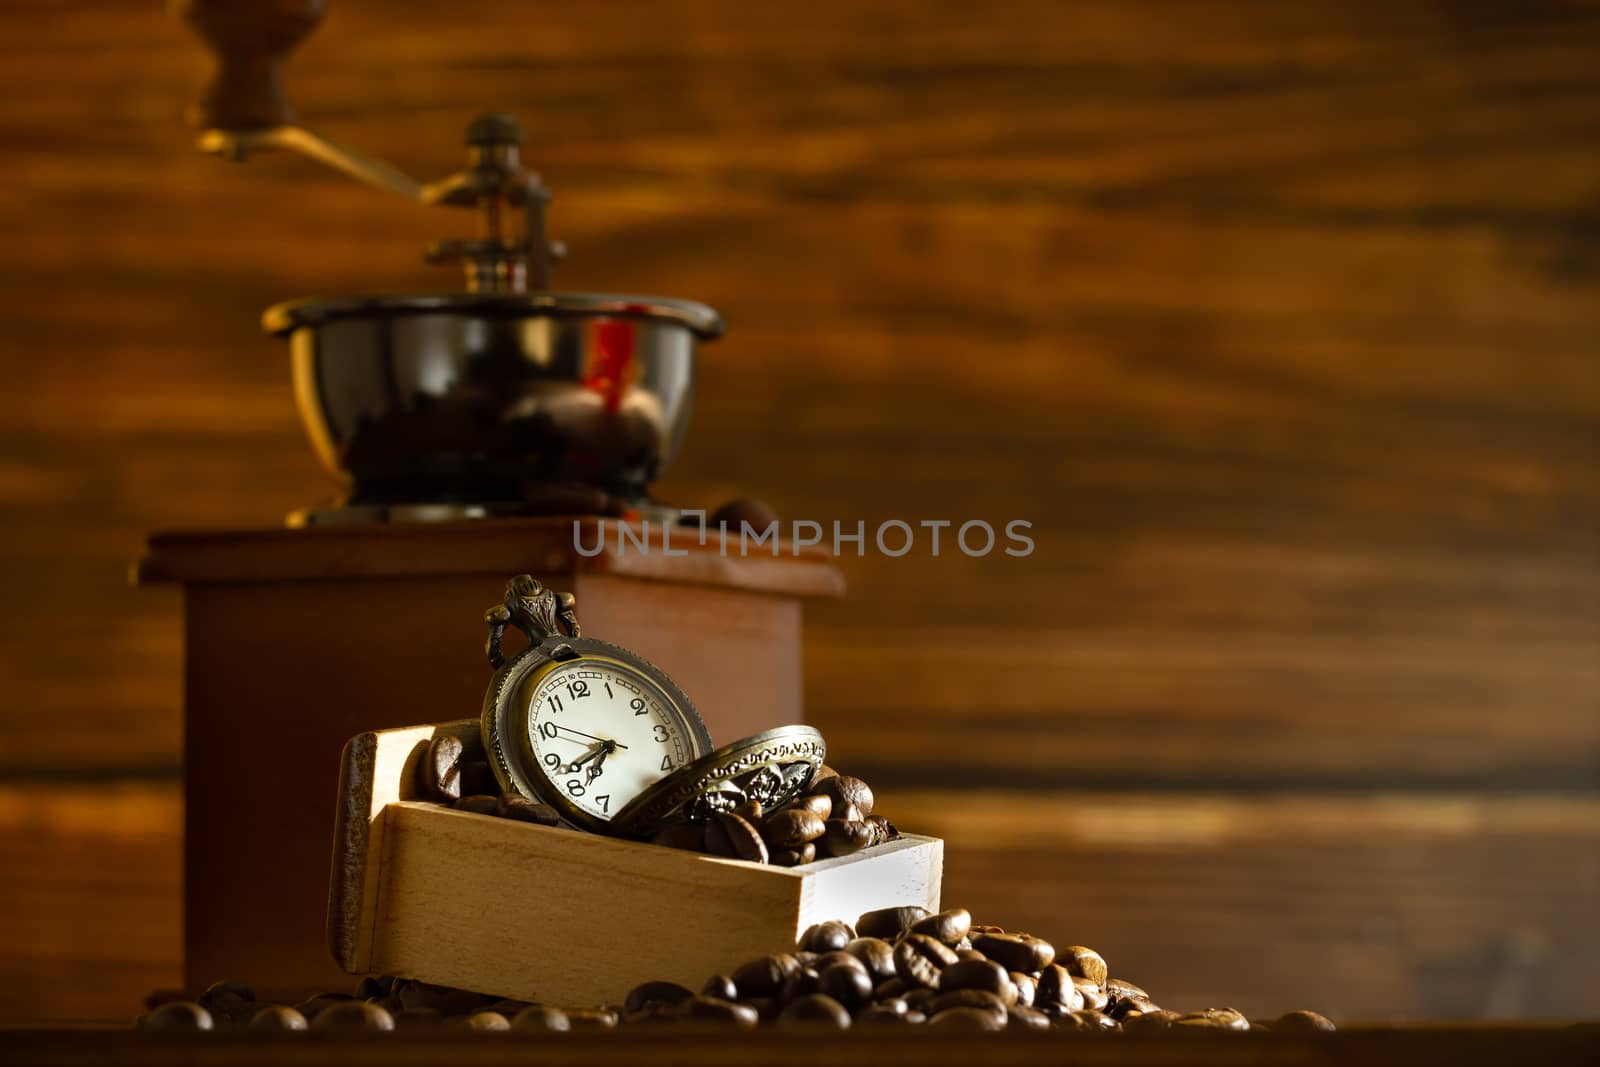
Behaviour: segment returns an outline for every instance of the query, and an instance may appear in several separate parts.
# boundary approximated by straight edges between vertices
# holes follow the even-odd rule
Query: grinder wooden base
[[[620,1003],[633,985],[664,978],[697,990],[706,978],[761,955],[788,949],[807,926],[828,919],[854,920],[861,912],[900,904],[939,908],[943,846],[938,839],[908,835],[849,857],[819,861],[797,868],[778,868],[463,812],[415,800],[416,769],[434,735],[451,732],[481,753],[475,722],[366,733],[352,740],[345,751],[329,913],[329,944],[339,965],[353,974],[391,974],[511,998],[573,1007]]]

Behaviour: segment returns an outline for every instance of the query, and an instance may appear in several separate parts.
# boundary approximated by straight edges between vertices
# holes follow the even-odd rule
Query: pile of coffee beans
[[[622,1005],[582,1011],[509,1000],[403,979],[363,978],[353,994],[324,993],[296,1005],[261,1005],[246,985],[220,981],[192,1001],[179,994],[153,994],[138,1025],[150,1029],[389,1030],[445,1025],[472,1031],[577,1031],[662,1023],[719,1023],[737,1027],[828,1028],[924,1025],[934,1029],[981,1031],[1238,1031],[1315,1032],[1335,1029],[1329,1020],[1311,1011],[1294,1011],[1270,1020],[1249,1020],[1230,1007],[1183,1013],[1162,1009],[1140,986],[1111,976],[1101,954],[1083,946],[1057,947],[1039,937],[972,923],[970,913],[958,908],[931,914],[919,907],[898,907],[864,913],[853,926],[837,920],[818,924],[804,932],[794,950],[761,957],[706,980],[698,992],[672,981],[648,981],[630,991]]]
[[[898,837],[900,833],[886,817],[873,813],[874,795],[867,783],[824,766],[807,794],[767,811],[755,800],[748,800],[726,811],[715,811],[704,822],[682,821],[663,826],[651,839],[654,844],[786,867],[800,866],[819,858],[849,856]]]
[[[821,858],[847,856],[898,837],[900,832],[885,817],[873,813],[874,794],[866,782],[823,766],[807,794],[767,811],[754,799],[696,821],[683,820],[662,826],[651,839],[654,844],[790,868]],[[555,807],[502,791],[487,761],[467,758],[461,738],[446,735],[433,738],[418,768],[419,795],[457,809],[551,826],[562,824]]]

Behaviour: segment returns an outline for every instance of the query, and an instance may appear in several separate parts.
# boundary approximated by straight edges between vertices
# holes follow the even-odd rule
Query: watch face
[[[568,822],[588,831],[607,832],[612,818],[650,786],[712,751],[709,732],[688,699],[666,675],[634,653],[592,639],[575,638],[540,644],[503,665],[486,694],[482,720],[483,739],[501,788],[554,805]]]
[[[607,820],[654,781],[696,759],[696,740],[688,723],[671,698],[648,676],[624,664],[596,659],[582,659],[557,666],[532,686],[527,698],[527,743],[549,788],[540,793],[554,793],[596,819]]]

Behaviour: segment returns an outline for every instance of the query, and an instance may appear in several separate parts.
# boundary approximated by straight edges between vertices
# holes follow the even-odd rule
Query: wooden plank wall
[[[573,249],[562,284],[697,297],[727,312],[729,337],[706,352],[696,422],[662,497],[708,504],[747,491],[815,521],[1031,520],[1033,556],[844,558],[852,595],[810,616],[807,703],[841,761],[870,772],[916,826],[950,838],[948,897],[996,919],[1102,946],[1150,988],[1260,1011],[1306,1003],[1366,1018],[1600,1013],[1594,892],[1600,884],[1600,483],[1596,467],[1600,404],[1600,9],[1588,3],[1177,2],[980,4],[824,0],[796,9],[713,0],[562,5],[339,0],[290,68],[291,91],[307,124],[429,176],[456,167],[461,125],[484,106],[522,114],[533,159],[556,191],[552,227]],[[158,4],[91,2],[13,8],[0,41],[0,224],[11,253],[0,262],[0,543],[10,610],[0,615],[0,817],[0,906],[23,934],[0,940],[0,1018],[114,1016],[175,973],[180,602],[174,592],[127,588],[124,567],[152,528],[268,524],[329,491],[296,425],[282,349],[254,328],[261,307],[297,295],[454,286],[418,262],[420,245],[456,221],[393,203],[293,158],[263,158],[240,168],[192,155],[181,120],[206,61]]]

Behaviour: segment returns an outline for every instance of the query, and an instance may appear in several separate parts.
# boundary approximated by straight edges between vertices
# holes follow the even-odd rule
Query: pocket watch
[[[510,581],[503,601],[486,611],[488,660],[497,670],[486,692],[481,719],[482,738],[501,789],[553,805],[570,824],[591,832],[616,833],[624,810],[652,786],[713,753],[708,730],[688,697],[665,673],[640,656],[614,645],[581,636],[573,594],[551,591],[529,575],[520,575]],[[528,635],[529,648],[507,660],[500,646],[507,626],[514,626]]]

